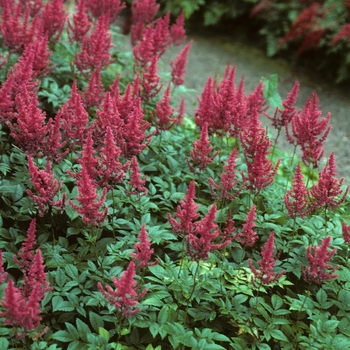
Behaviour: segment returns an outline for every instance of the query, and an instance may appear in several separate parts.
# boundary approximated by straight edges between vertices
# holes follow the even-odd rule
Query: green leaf
[[[142,304],[145,305],[159,306],[163,306],[164,304],[164,303],[161,299],[156,296],[151,296],[153,297],[150,297],[142,301]]]
[[[54,296],[52,299],[52,303],[53,311],[72,311],[76,308],[68,301],[64,301],[62,297],[60,296]]]
[[[79,278],[79,273],[77,267],[71,264],[69,264],[65,266],[65,270],[68,276],[69,276],[74,280],[78,280]]]
[[[63,288],[66,282],[66,276],[63,270],[59,267],[58,268],[56,272],[55,281],[58,286],[58,287]]]
[[[272,305],[275,310],[280,309],[283,304],[283,300],[278,295],[274,294],[271,298],[271,301]]]
[[[76,322],[78,332],[80,337],[83,341],[87,342],[87,335],[92,332],[91,331],[87,324],[82,321],[79,319],[77,319]]]
[[[68,332],[64,330],[60,330],[56,332],[52,335],[53,340],[54,339],[63,342],[71,342],[76,340],[77,339]]]
[[[90,323],[93,329],[97,332],[99,332],[99,328],[103,328],[104,326],[104,322],[103,318],[99,315],[91,311],[89,313],[89,317]]]
[[[325,303],[326,303],[327,299],[327,295],[325,291],[321,288],[320,288],[316,295],[316,298],[318,302],[321,306]]]
[[[288,339],[283,333],[283,332],[277,329],[273,329],[270,331],[270,335],[275,339],[283,341],[288,341]]]
[[[7,350],[9,345],[9,341],[6,338],[2,337],[0,339],[0,349],[5,350]]]
[[[110,335],[108,331],[105,329],[101,327],[99,327],[99,335],[101,336],[108,341],[110,339]]]
[[[162,325],[166,323],[168,321],[168,317],[169,307],[168,305],[164,305],[160,311],[158,315],[158,323]]]

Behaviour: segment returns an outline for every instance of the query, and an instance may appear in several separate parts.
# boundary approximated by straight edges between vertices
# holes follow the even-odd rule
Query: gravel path
[[[331,152],[335,151],[337,170],[340,177],[344,177],[346,185],[350,183],[350,164],[349,160],[350,152],[350,126],[348,121],[350,109],[350,90],[333,86],[321,81],[320,77],[314,77],[301,71],[296,70],[284,60],[267,58],[259,49],[254,48],[253,44],[248,45],[227,37],[211,35],[195,35],[190,35],[188,39],[194,39],[188,62],[186,80],[186,86],[198,92],[186,94],[186,111],[193,115],[197,98],[201,93],[208,76],[222,75],[228,62],[236,66],[236,79],[237,85],[243,73],[245,78],[245,91],[250,93],[262,77],[268,77],[272,74],[278,74],[280,80],[278,89],[283,99],[285,98],[297,79],[300,84],[300,88],[297,107],[301,108],[314,89],[320,100],[320,108],[323,112],[320,118],[326,117],[327,112],[331,112],[331,119],[332,129],[325,144],[325,154],[320,166],[322,168]],[[163,61],[168,62],[176,56],[183,46],[172,48],[165,54]],[[285,140],[279,139],[279,147],[283,150],[292,150]],[[269,126],[269,131],[273,134],[274,130],[270,126],[270,121],[263,116],[262,123]]]

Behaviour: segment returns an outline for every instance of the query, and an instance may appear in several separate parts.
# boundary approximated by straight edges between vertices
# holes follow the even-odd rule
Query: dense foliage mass
[[[323,144],[331,130],[329,113],[323,118],[316,92],[309,97],[301,111],[295,108],[299,87],[298,81],[285,99],[279,99],[275,76],[258,84],[252,92],[245,93],[243,78],[236,84],[235,66],[228,65],[220,78],[209,77],[199,98],[195,116],[186,115],[183,98],[178,106],[173,106],[172,97],[185,91],[186,62],[193,42],[186,40],[183,15],[157,17],[159,6],[155,0],[136,0],[132,2],[130,36],[132,53],[120,50],[121,35],[115,22],[125,5],[119,0],[81,0],[74,4],[64,4],[63,0],[37,1],[1,0],[0,174],[0,349],[11,349],[337,349],[350,349],[350,288],[349,251],[350,237],[348,188],[336,174],[335,154],[324,155]],[[278,132],[285,132],[292,147],[290,154],[282,154],[258,120],[262,114],[267,115]],[[169,64],[170,73],[160,77],[158,71],[161,57],[170,45],[179,45],[179,53]],[[277,106],[274,115],[267,114],[267,104]],[[297,148],[301,150],[301,160],[294,155]]]
[[[194,14],[198,14],[197,19],[199,18],[205,26],[216,25],[225,20],[234,20],[231,24],[232,31],[235,26],[239,26],[239,31],[250,32],[251,39],[258,45],[262,43],[268,56],[280,55],[299,64],[320,72],[331,81],[338,83],[350,80],[350,2],[346,0],[323,0],[319,1],[305,0],[224,0],[220,1],[210,0],[162,0],[165,9],[177,13],[183,9],[187,19]],[[225,23],[226,32],[230,32],[230,27]],[[243,18],[245,21],[233,22]]]

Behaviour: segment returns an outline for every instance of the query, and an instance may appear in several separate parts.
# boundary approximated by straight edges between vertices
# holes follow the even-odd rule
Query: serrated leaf
[[[163,306],[164,302],[159,298],[155,296],[153,296],[151,297],[146,299],[142,301],[142,304],[145,305],[159,306]]]
[[[275,339],[283,341],[288,341],[288,339],[283,333],[283,332],[277,329],[272,329],[270,332],[271,336]]]
[[[327,299],[327,293],[321,288],[316,294],[316,298],[318,302],[321,306],[325,303],[326,303]]]
[[[53,311],[72,311],[76,308],[70,302],[63,300],[64,299],[60,296],[54,296],[52,299],[52,303]]]
[[[78,332],[80,337],[83,341],[87,342],[87,335],[92,332],[91,331],[88,325],[79,319],[77,319],[76,322]]]
[[[101,336],[108,341],[110,339],[110,335],[109,332],[105,329],[101,327],[100,326],[98,331],[100,336]]]
[[[283,300],[278,295],[274,294],[273,295],[271,298],[271,302],[272,306],[274,309],[275,310],[280,309],[283,304]]]
[[[71,342],[76,340],[70,333],[64,330],[60,330],[56,332],[52,335],[53,340],[54,339],[63,342]]]
[[[75,268],[77,267],[71,264],[69,264],[65,266],[65,270],[68,276],[69,276],[74,280],[78,280],[79,278],[79,273],[77,268]]]
[[[104,322],[103,318],[99,315],[91,311],[89,313],[89,317],[90,323],[93,328],[96,332],[99,332],[99,328],[103,328],[104,326]]]
[[[55,281],[58,286],[59,287],[61,288],[65,285],[66,281],[66,276],[64,271],[63,271],[59,266],[56,272]]]
[[[2,337],[0,339],[0,349],[5,350],[7,350],[9,345],[9,341],[6,338]]]

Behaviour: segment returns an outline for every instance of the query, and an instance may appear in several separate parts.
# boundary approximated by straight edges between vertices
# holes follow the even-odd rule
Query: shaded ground
[[[345,184],[350,183],[350,126],[348,121],[350,117],[350,92],[348,88],[341,88],[322,81],[322,77],[313,77],[309,74],[296,69],[282,59],[269,59],[251,43],[247,44],[233,38],[205,33],[206,34],[191,34],[188,39],[194,39],[188,62],[186,80],[186,87],[196,89],[197,93],[186,94],[186,102],[187,112],[193,115],[197,98],[201,93],[208,76],[222,75],[228,62],[236,66],[236,79],[237,85],[243,73],[245,81],[246,92],[251,92],[258,83],[262,77],[268,77],[272,74],[278,73],[279,79],[279,91],[283,99],[285,98],[297,79],[300,84],[299,96],[296,107],[301,108],[314,89],[320,100],[320,108],[323,112],[320,118],[326,117],[327,112],[331,112],[331,119],[332,129],[325,144],[325,155],[320,167],[324,165],[331,152],[335,152],[337,168],[339,175],[345,178]],[[169,62],[182,49],[178,47],[169,49],[164,58],[164,62]],[[278,141],[280,149],[292,151],[291,146],[283,140]],[[262,117],[263,124],[269,126],[269,131],[273,134],[268,118]]]

